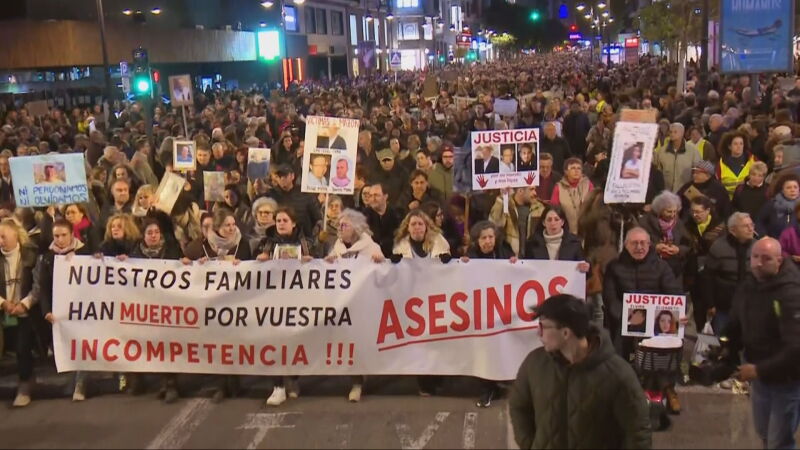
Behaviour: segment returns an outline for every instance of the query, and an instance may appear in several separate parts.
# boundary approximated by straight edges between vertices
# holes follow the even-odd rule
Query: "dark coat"
[[[588,335],[591,351],[584,360],[570,366],[560,353],[552,354],[541,347],[529,353],[523,362],[509,394],[509,412],[516,442],[521,449],[591,448],[650,449],[652,444],[650,423],[646,400],[638,379],[630,364],[616,354],[606,331],[592,327]]]
[[[731,320],[723,335],[729,338],[731,355],[737,355],[739,350],[744,349],[744,358],[748,363],[755,364],[759,380],[768,383],[800,382],[800,272],[791,261],[784,261],[777,275],[759,283],[752,274],[746,275],[744,280],[735,291],[731,312]]]
[[[764,204],[755,220],[756,230],[760,236],[769,236],[778,239],[783,230],[797,225],[797,220],[793,208],[784,210],[778,207],[775,198]]]
[[[266,253],[271,259],[276,245],[286,244],[289,245],[301,245],[301,256],[318,256],[312,254],[313,249],[310,242],[303,236],[301,231],[296,227],[291,236],[282,236],[277,233],[276,227],[270,227],[266,232],[266,237],[260,241],[254,250],[254,254]]]
[[[591,128],[591,125],[587,114],[581,111],[577,113],[570,112],[564,119],[563,132],[566,137],[569,147],[573,155],[585,159],[587,147],[586,138]]]
[[[488,174],[499,173],[499,158],[492,156],[487,163],[482,159],[475,159],[475,174]]]
[[[749,213],[752,219],[756,219],[763,206],[768,202],[768,197],[769,187],[765,182],[759,187],[755,188],[751,186],[746,181],[736,188],[732,201],[732,210]]]
[[[677,220],[672,232],[673,236],[673,240],[671,243],[679,247],[679,252],[677,255],[664,259],[673,271],[673,273],[677,279],[681,280],[684,274],[684,270],[689,259],[693,248],[692,238],[681,220]],[[664,242],[658,218],[653,211],[644,216],[640,221],[640,226],[650,233],[653,251],[658,243]]]
[[[313,228],[318,221],[322,219],[322,214],[320,209],[320,205],[315,194],[302,193],[299,186],[295,186],[291,191],[284,191],[281,189],[275,189],[268,195],[276,200],[280,206],[287,206],[292,208],[296,214],[297,218],[297,226],[300,227],[305,235],[311,235]]]
[[[655,249],[652,248],[643,260],[639,261],[634,260],[627,250],[623,250],[619,257],[608,264],[603,282],[603,295],[605,312],[609,320],[609,327],[613,336],[617,336],[621,329],[621,325],[623,306],[623,297],[625,293],[641,293],[681,295],[682,289],[669,265],[657,256]]]
[[[487,254],[482,252],[476,242],[474,243],[467,249],[466,256],[472,259],[509,259],[514,256],[514,253],[510,246],[504,241],[502,242],[496,241],[495,250],[491,253]]]
[[[40,306],[42,314],[45,315],[52,312],[53,288],[54,268],[55,254],[51,249],[40,255],[35,269],[36,275],[34,278],[36,288],[34,290],[38,296],[38,302]],[[91,249],[85,245],[73,253],[76,255],[91,255]]]
[[[547,137],[543,136],[540,141],[540,153],[548,153],[552,155],[553,159],[553,171],[560,171],[564,169],[564,163],[568,158],[572,156],[569,145],[565,139],[557,136],[552,140],[548,139]]]
[[[102,243],[97,251],[103,254],[103,256],[110,257],[115,257],[121,255],[129,255],[136,243],[135,241],[121,240],[110,239],[102,242]]]
[[[704,283],[700,283],[701,292],[709,307],[714,307],[721,311],[730,311],[731,301],[736,291],[738,285],[750,272],[749,258],[754,240],[743,244],[738,241],[730,234],[726,233],[725,235],[717,239],[712,245],[706,258],[703,277]]]
[[[20,278],[18,286],[19,288],[19,299],[21,300],[31,293],[33,285],[34,272],[38,257],[37,251],[36,247],[20,245],[20,251],[19,270]],[[7,298],[6,285],[6,275],[5,266],[7,263],[5,256],[0,252],[0,297]]]
[[[373,236],[373,240],[380,245],[382,251],[385,257],[391,257],[393,248],[395,232],[399,227],[404,217],[397,208],[387,207],[386,212],[381,216],[373,208],[366,208],[364,211],[368,224]]]
[[[583,261],[585,260],[580,239],[569,231],[565,225],[561,244],[558,250],[556,260],[563,261]],[[539,228],[531,237],[526,244],[526,258],[540,260],[550,260],[543,233],[543,228]]]
[[[183,253],[175,241],[166,240],[158,256],[152,258],[145,255],[141,249],[141,245],[143,244],[143,240],[141,240],[135,244],[129,255],[132,258],[153,259],[174,260],[178,260],[183,257]]]
[[[715,178],[711,178],[706,182],[701,184],[697,184],[690,182],[682,186],[676,194],[681,198],[682,204],[682,217],[684,220],[689,218],[691,209],[690,206],[690,200],[684,195],[691,185],[697,189],[704,195],[709,198],[714,205],[716,211],[721,218],[726,218],[731,214],[730,198],[728,193],[724,186]]]

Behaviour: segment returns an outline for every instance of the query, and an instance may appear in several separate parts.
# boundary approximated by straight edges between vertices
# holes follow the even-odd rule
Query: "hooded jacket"
[[[509,395],[509,411],[517,444],[523,449],[581,448],[651,449],[652,441],[647,403],[637,377],[629,363],[616,354],[606,331],[592,327],[587,337],[591,350],[585,359],[570,366],[560,353],[550,354],[542,347],[531,352],[523,361]]]
[[[800,272],[791,261],[784,260],[777,275],[764,281],[758,281],[752,274],[748,274],[734,293],[730,323],[723,333],[729,339],[731,355],[737,355],[739,350],[744,349],[744,358],[748,363],[755,364],[759,380],[768,383],[800,382]]]

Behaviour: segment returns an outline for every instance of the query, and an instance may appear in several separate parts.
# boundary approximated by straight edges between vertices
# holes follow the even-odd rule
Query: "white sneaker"
[[[288,394],[288,397],[292,399],[298,399],[300,391],[299,385],[299,381],[288,377],[285,380],[286,389]]]
[[[359,402],[361,398],[362,390],[362,385],[360,384],[354,384],[349,394],[348,399],[351,402]]]
[[[728,379],[719,383],[720,388],[728,390],[732,389],[733,385],[733,379]]]
[[[30,395],[23,393],[18,393],[15,398],[13,402],[13,407],[23,407],[27,406],[31,403],[31,399]]]
[[[278,406],[284,403],[287,398],[286,393],[286,389],[283,387],[275,387],[272,393],[266,402],[266,405],[271,406]]]
[[[85,387],[83,383],[80,382],[76,384],[75,389],[73,393],[72,400],[74,402],[81,402],[85,400],[86,399],[85,392]]]

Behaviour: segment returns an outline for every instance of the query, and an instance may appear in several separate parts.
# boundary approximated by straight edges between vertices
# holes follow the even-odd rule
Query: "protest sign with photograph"
[[[173,141],[173,170],[178,171],[194,170],[196,167],[196,160],[195,141]]]
[[[12,157],[9,160],[15,199],[18,206],[31,207],[38,207],[61,204],[88,202],[88,190],[85,169],[84,155],[79,153],[70,154],[49,154],[36,156]]]
[[[268,176],[271,157],[271,150],[268,148],[249,148],[248,151],[247,178],[252,181],[256,179],[265,178]]]
[[[647,192],[655,142],[658,129],[658,125],[654,123],[618,122],[615,131],[604,196],[605,203],[644,203]]]
[[[484,190],[538,185],[539,129],[519,129],[517,130],[501,130],[473,132],[471,136],[472,160],[472,189],[477,190]]]
[[[47,100],[40,100],[26,103],[25,106],[29,113],[33,117],[39,117],[47,115],[49,111],[49,106]]]
[[[184,178],[177,174],[172,172],[167,172],[162,179],[155,194],[155,204],[158,209],[160,209],[168,214],[170,214],[179,195],[183,189],[186,182]]]
[[[276,244],[273,252],[272,259],[276,260],[291,259],[295,259],[300,260],[302,257],[302,249],[300,245],[294,244]]]
[[[360,122],[358,120],[332,117],[309,116],[306,121],[306,131],[302,170],[301,191],[312,193],[354,194],[354,187],[358,134]]]
[[[680,323],[680,318],[686,314],[686,297],[681,295],[644,294],[632,293],[625,293],[623,298],[622,331],[623,336],[649,337],[658,336],[666,336],[684,338],[684,325]]]
[[[498,98],[494,100],[493,108],[494,112],[502,117],[512,117],[516,116],[518,107],[518,103],[517,99],[513,98],[507,99],[500,99]]]
[[[225,176],[225,172],[219,171],[203,171],[204,183],[204,200],[213,202],[224,201]]]
[[[169,76],[169,83],[171,98],[171,104],[174,106],[189,106],[193,104],[192,84],[190,75],[186,74],[186,75]]]

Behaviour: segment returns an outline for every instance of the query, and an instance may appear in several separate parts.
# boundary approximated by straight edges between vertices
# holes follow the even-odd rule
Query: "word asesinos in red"
[[[547,296],[544,287],[539,281],[529,280],[521,284],[515,291],[511,284],[503,285],[500,293],[497,288],[476,289],[469,293],[457,291],[449,295],[443,293],[430,295],[426,298],[412,297],[403,303],[388,299],[384,301],[377,337],[377,345],[383,344],[388,337],[398,341],[405,339],[421,337],[426,334],[432,336],[447,334],[453,332],[469,332],[485,330],[491,331],[512,324],[514,317],[526,323],[536,320],[531,310],[550,296],[559,294],[569,281],[565,277],[555,276],[547,284]],[[535,302],[527,298],[528,293],[534,293]],[[447,321],[446,316],[452,319]]]

